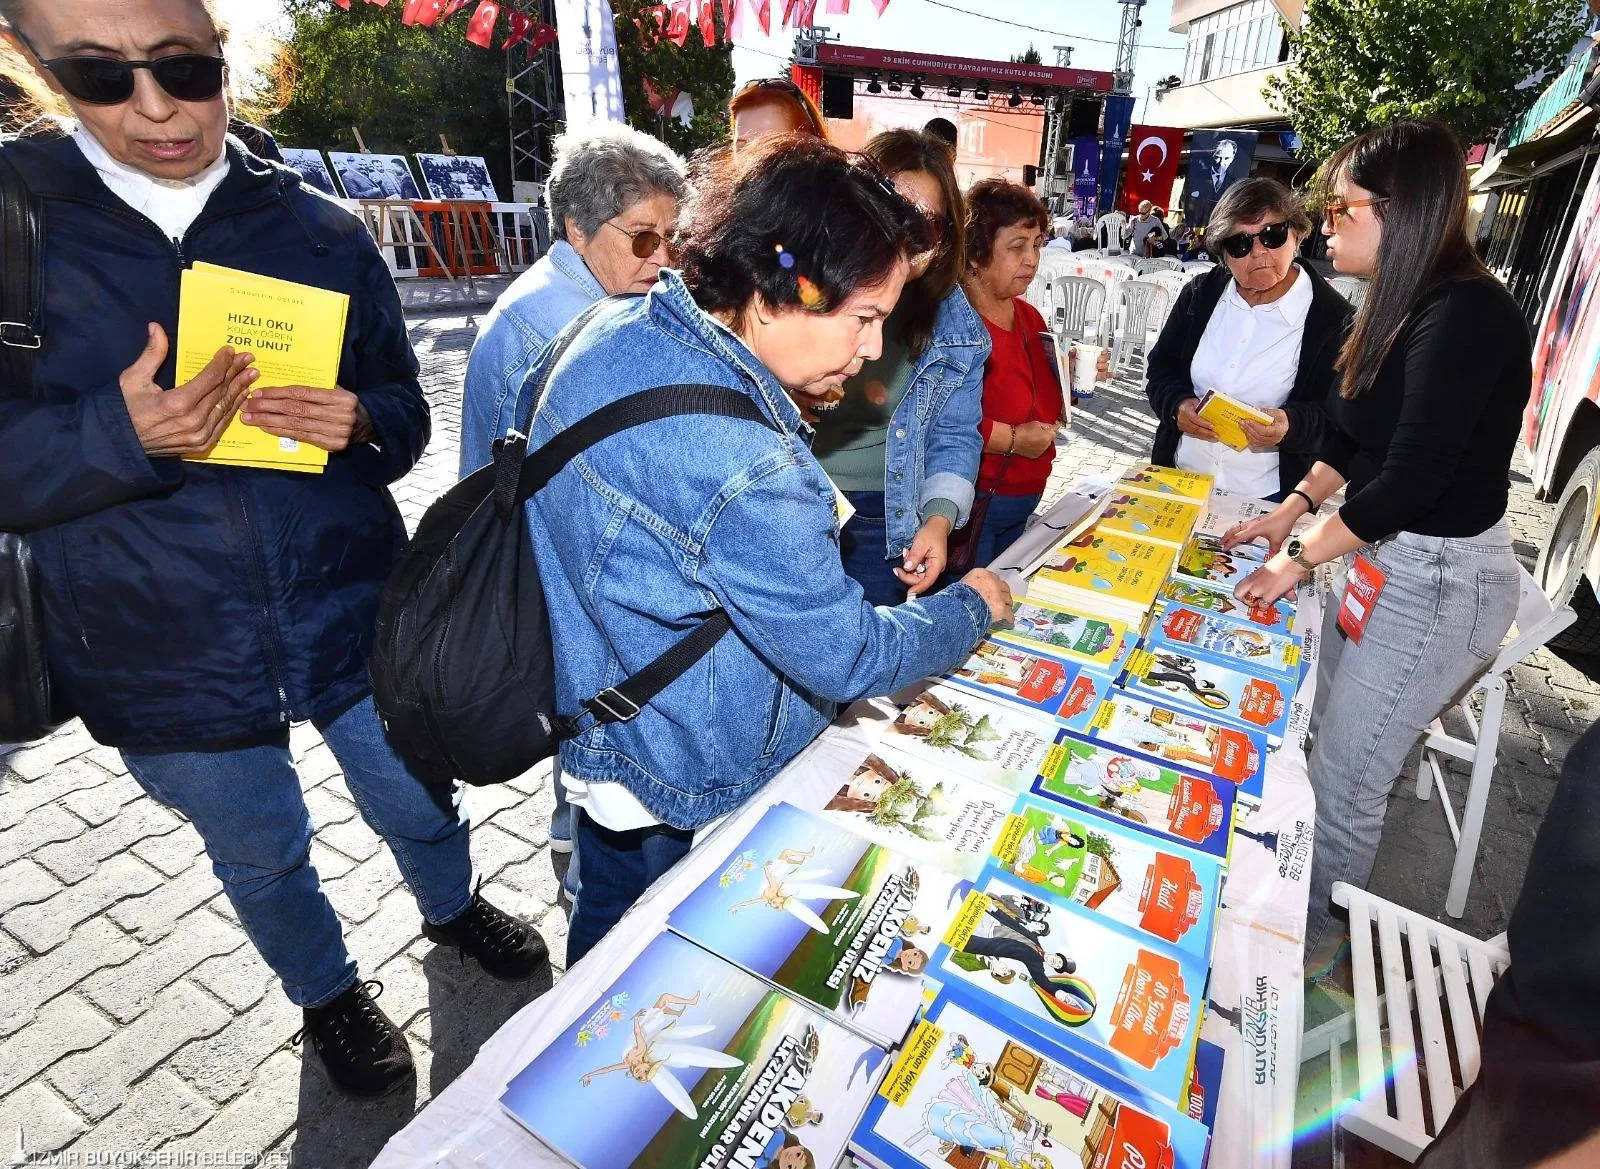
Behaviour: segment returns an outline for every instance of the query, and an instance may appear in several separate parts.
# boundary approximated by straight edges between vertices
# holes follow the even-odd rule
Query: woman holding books
[[[932,246],[912,260],[904,292],[884,328],[883,353],[845,383],[843,397],[831,403],[809,395],[795,399],[816,414],[813,453],[856,511],[839,536],[846,573],[860,585],[871,605],[892,605],[930,590],[945,570],[951,534],[969,522],[982,443],[978,428],[982,410],[984,362],[990,350],[989,336],[959,285],[965,250],[965,209],[948,149],[935,137],[915,130],[894,130],[875,136],[864,148],[902,195],[916,205],[932,229]]]
[[[1257,178],[1237,183],[1219,200],[1210,217],[1208,235],[1221,266],[1185,285],[1149,357],[1146,394],[1159,421],[1151,461],[1212,474],[1218,489],[1276,501],[1302,479],[1327,432],[1327,400],[1335,383],[1334,364],[1352,316],[1350,306],[1318,273],[1295,257],[1312,224],[1295,195],[1275,179]],[[1221,430],[1199,412],[1208,390],[1259,414]]]
[[[1531,339],[1517,303],[1474,254],[1465,229],[1467,183],[1462,148],[1450,129],[1435,121],[1403,121],[1371,131],[1345,146],[1326,164],[1324,230],[1337,271],[1372,279],[1371,290],[1338,360],[1339,381],[1319,459],[1274,513],[1231,530],[1228,545],[1265,538],[1275,554],[1235,590],[1247,602],[1271,602],[1305,581],[1316,566],[1360,551],[1348,572],[1360,600],[1341,627],[1339,593],[1330,599],[1323,635],[1310,777],[1318,798],[1307,939],[1308,965],[1330,956],[1340,937],[1331,927],[1330,889],[1338,880],[1364,886],[1372,870],[1390,789],[1425,727],[1494,658],[1518,608],[1519,574],[1505,518],[1511,460],[1531,379]],[[1346,500],[1297,539],[1292,526],[1343,487]]]

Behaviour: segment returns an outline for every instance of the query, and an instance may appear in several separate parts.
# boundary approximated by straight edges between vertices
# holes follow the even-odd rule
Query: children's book
[[[1122,475],[1114,486],[1116,491],[1135,491],[1147,494],[1185,499],[1206,505],[1214,487],[1214,477],[1209,474],[1150,464],[1130,470]]]
[[[940,997],[930,1006],[867,1108],[851,1140],[851,1147],[873,1163],[891,1169],[947,1169],[951,1166],[1019,1169],[1202,1169],[1209,1136],[1205,1126],[1167,1104],[1137,1081],[1123,1081],[1072,1051],[1014,1034],[983,1009],[982,1001]]]
[[[924,863],[963,877],[976,877],[1000,836],[1016,798],[1015,794],[955,775],[918,758],[894,752],[881,745],[878,752],[868,756],[828,801],[821,813],[822,819]]]
[[[1052,800],[1022,797],[993,853],[993,867],[1026,886],[1033,895],[1088,913],[1185,950],[1203,962],[1209,961],[1223,874],[1221,865],[1212,858],[1178,848],[1166,848],[1153,838],[1109,820],[1076,812]]]
[[[582,1014],[510,1081],[500,1101],[510,1114],[555,1151],[583,1169],[739,1169],[831,1166],[844,1150],[855,1121],[877,1083],[887,1058],[881,1049],[709,952],[669,932],[654,939]]]
[[[1174,565],[1174,549],[1169,545],[1143,540],[1095,527],[1052,551],[1030,581],[1029,595],[1084,611],[1122,618],[1134,625],[1140,624]]]
[[[1237,599],[1231,589],[1219,589],[1203,582],[1175,579],[1164,585],[1159,594],[1158,604],[1163,601],[1180,603],[1187,606],[1217,613],[1256,625],[1270,632],[1286,634],[1295,631],[1296,603],[1286,597],[1267,605],[1247,604]]]
[[[1156,611],[1145,643],[1147,649],[1172,648],[1179,652],[1190,652],[1236,666],[1250,673],[1278,678],[1297,685],[1301,674],[1301,645],[1294,636],[1270,632],[1253,624],[1173,602]]]
[[[1035,786],[1037,794],[1141,831],[1156,839],[1193,848],[1226,863],[1233,824],[1235,796],[1234,785],[1063,731],[1058,737],[1057,746]]]
[[[880,748],[885,755],[901,755],[930,763],[952,774],[1015,793],[1029,789],[1056,737],[1057,722],[1008,702],[988,701],[969,690],[941,683],[924,686],[908,697],[896,697],[905,703],[880,740]]]
[[[1011,618],[991,627],[991,637],[1027,648],[1038,647],[1107,672],[1118,672],[1127,653],[1133,646],[1126,641],[1129,630],[1127,623],[1077,611],[1067,606],[1056,605],[1036,598],[1016,600]]]
[[[981,642],[968,660],[945,677],[955,685],[989,697],[1015,703],[1077,729],[1085,729],[1110,682],[1104,674],[1040,649],[1022,647],[990,639]]]
[[[1114,492],[1107,501],[1096,526],[1104,530],[1132,536],[1139,539],[1180,546],[1186,542],[1203,511],[1199,503],[1173,497],[1150,495],[1139,492]]]
[[[1055,1050],[1076,1053],[1124,1082],[1145,1086],[1174,1108],[1184,1106],[1208,972],[1205,961],[1155,941],[1141,941],[1093,918],[1044,901],[998,876],[990,876],[970,895],[934,956],[933,971],[943,993],[1025,1043],[1031,1037]]]
[[[1131,694],[1120,688],[1114,688],[1095,716],[1087,737],[1108,748],[1136,753],[1237,784],[1236,803],[1241,808],[1259,808],[1262,799],[1268,748],[1264,734],[1221,724],[1199,714],[1177,710]]]
[[[1221,538],[1229,529],[1243,522],[1263,517],[1271,513],[1277,505],[1268,501],[1219,489],[1212,492],[1205,513],[1196,525],[1195,533]]]
[[[900,1044],[922,1004],[922,975],[933,947],[959,909],[969,884],[782,802],[770,808],[744,838],[732,846],[722,867],[692,892],[670,913],[668,928],[820,1009],[829,1017],[886,1047]]]
[[[1242,545],[1230,551],[1224,551],[1219,540],[1210,537],[1195,536],[1179,552],[1172,574],[1174,578],[1204,584],[1216,589],[1232,593],[1236,586],[1262,565],[1264,548]]]
[[[1189,652],[1178,652],[1167,646],[1137,651],[1131,656],[1121,685],[1135,694],[1146,694],[1167,704],[1209,715],[1219,721],[1264,732],[1271,747],[1281,743],[1289,722],[1291,702],[1297,685],[1281,679],[1259,677]]]
[[[1240,425],[1241,421],[1248,420],[1260,426],[1271,427],[1272,417],[1255,407],[1210,388],[1202,396],[1196,410],[1200,417],[1211,423],[1221,443],[1239,452],[1249,449],[1250,441]]]

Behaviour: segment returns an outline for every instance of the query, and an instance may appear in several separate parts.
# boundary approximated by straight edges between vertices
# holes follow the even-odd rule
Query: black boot
[[[290,1041],[297,1045],[305,1038],[321,1058],[332,1082],[343,1091],[357,1097],[377,1097],[389,1093],[414,1074],[414,1063],[403,1033],[373,1002],[382,991],[382,984],[375,980],[357,983],[325,1006],[304,1009],[304,1027]]]
[[[496,908],[483,898],[480,885],[466,911],[450,921],[442,924],[423,923],[423,935],[438,944],[458,948],[464,956],[472,956],[488,974],[503,981],[524,981],[550,965],[547,944],[532,926]]]

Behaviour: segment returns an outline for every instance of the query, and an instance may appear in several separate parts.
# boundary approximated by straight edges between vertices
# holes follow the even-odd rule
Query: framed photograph
[[[415,158],[419,165],[425,182],[433,198],[441,200],[465,200],[497,202],[498,198],[484,158],[477,156],[451,156],[435,154],[417,154]]]
[[[334,198],[343,197],[327,164],[320,151],[312,149],[283,147],[281,151],[288,166],[299,174],[307,185]]]
[[[354,199],[386,199],[419,200],[422,196],[409,166],[403,156],[337,152],[329,152],[328,156],[348,197]]]

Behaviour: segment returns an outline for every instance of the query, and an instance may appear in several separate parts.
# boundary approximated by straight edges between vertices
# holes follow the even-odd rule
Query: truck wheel
[[[1600,654],[1600,601],[1583,575],[1590,550],[1587,537],[1600,502],[1600,447],[1587,454],[1570,478],[1555,509],[1554,520],[1541,549],[1534,575],[1554,605],[1570,604],[1577,616],[1576,622],[1550,641],[1550,647],[1577,654]]]

